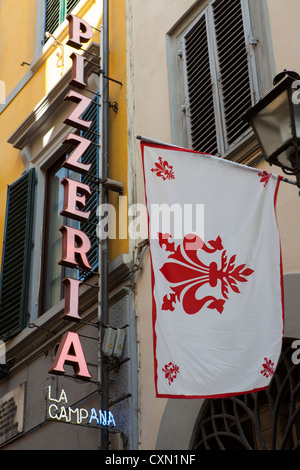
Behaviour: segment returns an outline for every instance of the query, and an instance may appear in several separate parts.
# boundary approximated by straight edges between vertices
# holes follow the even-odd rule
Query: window
[[[60,226],[64,224],[78,228],[87,234],[92,245],[88,258],[93,271],[97,270],[98,260],[97,213],[98,203],[97,180],[92,178],[99,176],[99,139],[98,134],[100,114],[99,97],[97,92],[93,101],[83,114],[82,119],[93,122],[87,131],[78,131],[84,137],[89,139],[92,143],[81,158],[82,163],[92,164],[88,175],[80,175],[61,166],[67,155],[61,155],[46,173],[45,204],[44,219],[42,267],[40,283],[40,314],[44,313],[63,298],[62,281],[66,275],[86,281],[92,272],[85,273],[76,268],[71,270],[58,265],[61,258],[62,251]],[[33,279],[31,262],[33,257],[34,240],[32,234],[41,233],[39,228],[33,229],[35,220],[38,215],[33,212],[36,205],[37,211],[41,204],[35,203],[36,170],[32,168],[8,188],[6,219],[3,248],[0,289],[0,339],[7,339],[14,336],[27,326],[30,320],[29,298]],[[87,222],[79,222],[69,219],[63,219],[60,214],[63,202],[63,187],[60,183],[63,177],[79,180],[90,186],[92,193],[86,204],[85,210],[92,212]],[[34,256],[40,258],[40,252]],[[38,279],[34,279],[35,285]],[[32,295],[36,296],[36,290]]]
[[[30,279],[30,263],[32,244],[32,228],[34,209],[35,171],[31,170],[7,188],[7,200],[6,219],[2,259],[1,285],[0,288],[0,338],[9,338],[18,333],[25,327],[28,317],[28,287]]]
[[[79,2],[81,0],[45,0],[45,32],[53,33],[66,18],[71,12]]]
[[[90,175],[98,177],[99,173],[98,168],[99,163],[98,152],[98,140],[97,129],[99,129],[99,117],[98,94],[82,116],[83,120],[91,120],[92,124],[88,131],[80,131],[80,135],[88,139],[93,142],[82,157],[82,163],[92,164],[88,175],[80,175],[61,166],[66,156],[58,161],[47,171],[45,207],[43,274],[42,273],[43,285],[41,296],[40,312],[43,313],[52,307],[61,300],[64,296],[62,281],[67,276],[84,280],[90,275],[81,271],[64,267],[58,264],[61,258],[62,250],[62,240],[59,228],[64,224],[81,230],[89,236],[92,246],[91,250],[88,254],[88,258],[93,271],[97,268],[98,260],[98,243],[96,227],[97,221],[98,194],[96,186],[91,182]],[[62,217],[60,213],[63,207],[63,185],[60,183],[65,176],[74,180],[78,180],[90,186],[92,193],[86,204],[85,211],[91,211],[90,219],[86,222],[77,222],[73,220]]]
[[[292,339],[285,339],[283,343],[282,352],[274,375],[268,389],[234,397],[206,400],[201,411],[201,418],[197,424],[191,449],[198,451],[209,450],[299,450],[300,444],[300,397],[299,388],[300,372],[298,364],[293,364],[291,359],[294,351]]]
[[[180,107],[186,121],[184,125],[188,137],[187,142],[190,148],[203,152],[222,155],[232,148],[246,134],[249,129],[240,119],[241,114],[250,107],[256,99],[256,77],[254,59],[250,51],[250,43],[254,43],[251,33],[249,13],[247,0],[215,0],[209,4],[186,22],[180,34],[176,35],[177,54],[180,68],[180,73],[171,80],[178,80],[177,76],[183,83],[182,92],[178,94],[180,87],[176,84],[170,87],[171,93],[175,89],[177,94],[182,100]],[[179,106],[177,101],[176,110],[171,103],[171,109],[178,113]],[[178,129],[173,127],[173,135]]]
[[[58,229],[64,224],[72,227],[79,228],[79,223],[73,220],[64,217],[60,215],[63,204],[64,191],[61,182],[65,176],[74,180],[78,180],[80,175],[78,173],[72,172],[61,166],[65,158],[58,161],[47,173],[46,190],[45,224],[44,243],[45,250],[43,283],[42,296],[42,311],[46,311],[60,301],[63,296],[62,287],[62,279],[67,276],[77,278],[77,273],[58,264],[61,257],[62,249],[62,244],[61,235]]]

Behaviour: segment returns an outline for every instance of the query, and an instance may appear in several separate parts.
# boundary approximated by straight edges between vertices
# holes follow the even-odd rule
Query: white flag
[[[180,398],[215,398],[253,392],[267,388],[274,372],[280,355],[283,335],[283,291],[280,240],[276,220],[275,207],[280,177],[205,154],[141,141],[146,200],[149,219],[149,241],[152,271],[153,321],[155,378],[157,397]]]

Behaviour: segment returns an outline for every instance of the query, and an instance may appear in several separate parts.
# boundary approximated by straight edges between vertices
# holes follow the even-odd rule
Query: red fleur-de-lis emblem
[[[260,182],[263,183],[264,188],[265,187],[269,181],[270,177],[271,179],[272,173],[266,172],[268,171],[264,171],[259,173],[258,174],[259,178],[260,176]]]
[[[170,386],[173,381],[173,380],[177,378],[177,374],[179,373],[179,367],[171,362],[167,363],[162,370],[165,374],[165,378],[169,381],[168,382]]]
[[[161,177],[164,181],[166,180],[170,180],[175,179],[174,171],[173,170],[173,166],[169,165],[167,161],[162,159],[162,157],[159,157],[159,162],[155,162],[155,167],[150,170],[155,173],[156,173],[156,176]]]
[[[265,363],[262,364],[262,370],[260,371],[263,376],[267,378],[271,376],[275,373],[274,364],[270,359],[264,358]]]
[[[173,311],[177,302],[180,302],[185,313],[190,315],[199,312],[206,303],[209,309],[215,309],[221,314],[223,311],[225,303],[229,298],[229,292],[240,293],[237,283],[243,283],[248,281],[247,277],[249,277],[254,271],[243,264],[236,266],[236,255],[232,256],[228,259],[226,250],[223,248],[221,236],[205,244],[201,238],[196,235],[188,235],[184,238],[182,243],[176,248],[171,236],[168,234],[159,233],[159,246],[169,253],[167,262],[162,266],[160,270],[166,280],[170,283],[171,291],[163,297],[162,310],[166,310]],[[215,260],[208,263],[203,259],[219,251],[221,252],[219,266]],[[209,294],[200,299],[201,287],[205,285],[210,286]],[[222,295],[217,299],[215,292],[216,286]],[[201,258],[201,253],[205,253],[205,257]]]

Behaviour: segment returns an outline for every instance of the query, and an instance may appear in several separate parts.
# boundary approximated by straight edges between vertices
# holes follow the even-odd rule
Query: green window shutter
[[[66,16],[72,12],[72,11],[75,7],[80,1],[81,0],[67,0],[66,5]]]
[[[26,327],[28,310],[28,294],[30,271],[30,265],[32,242],[32,228],[34,203],[35,171],[33,168],[7,188],[7,196],[6,219],[3,247],[1,275],[0,286],[0,338],[8,339],[15,335]]]
[[[60,4],[60,0],[45,0],[45,32],[49,32],[49,33],[53,34],[54,32],[58,27],[60,23],[60,10],[61,6]]]
[[[81,0],[45,0],[45,32],[50,32],[52,35],[59,26],[66,18],[80,1]],[[45,37],[45,43],[47,40]]]

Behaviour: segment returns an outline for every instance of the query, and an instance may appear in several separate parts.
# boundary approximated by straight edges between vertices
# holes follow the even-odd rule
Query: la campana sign
[[[116,424],[114,417],[111,411],[105,411],[93,408],[89,409],[81,407],[71,407],[68,403],[67,395],[64,389],[62,389],[58,398],[53,397],[51,387],[49,385],[47,396],[47,418],[50,420],[59,421],[67,423],[82,425],[90,425],[110,428],[114,428]]]
[[[73,366],[75,377],[87,380],[91,378],[79,336],[76,332],[68,331],[63,336],[49,374],[65,374],[65,364]],[[81,230],[65,225],[59,229],[62,235],[62,256],[59,264],[66,267],[79,269],[87,272],[92,269],[88,259],[87,254],[91,248],[91,243],[88,235]],[[91,193],[89,185],[65,177],[61,182],[64,189],[63,208],[60,214],[70,219],[83,222],[88,220],[91,212],[83,210]],[[88,174],[91,164],[82,163],[80,158],[93,142],[72,132],[71,131],[61,143],[76,146],[61,166],[83,175]],[[70,90],[63,100],[74,102],[76,106],[64,122],[74,128],[87,131],[94,121],[86,121],[80,118],[90,104],[92,100],[78,91]],[[79,288],[82,281],[69,277],[62,280],[65,288],[65,306],[62,318],[76,323],[81,320],[78,310],[79,300]],[[78,50],[93,37],[93,29],[85,20],[70,14],[67,18],[69,22],[69,36],[68,45]],[[70,57],[72,61],[72,70],[70,84],[81,91],[86,87],[84,76],[85,57],[73,51]]]

